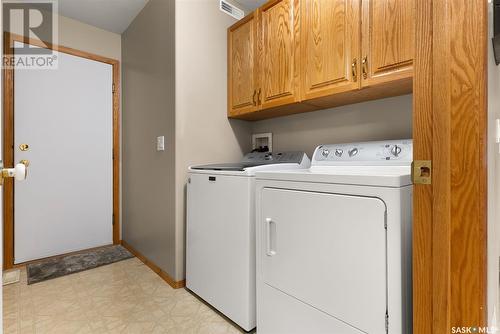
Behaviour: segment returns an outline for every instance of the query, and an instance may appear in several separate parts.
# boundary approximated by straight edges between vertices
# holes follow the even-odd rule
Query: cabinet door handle
[[[257,102],[260,106],[261,102],[261,88],[259,88],[257,96]]]
[[[354,58],[351,67],[352,65],[352,78],[353,82],[356,82],[357,80],[357,58]]]
[[[254,90],[253,94],[252,103],[253,101],[253,106],[256,106],[257,105],[255,97],[256,97],[257,91],[258,90]]]
[[[368,61],[367,56],[365,56],[362,61],[362,65],[363,77],[365,79],[367,79],[368,75]]]

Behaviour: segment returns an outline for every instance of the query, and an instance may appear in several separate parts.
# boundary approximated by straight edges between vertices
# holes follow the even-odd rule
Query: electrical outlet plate
[[[165,149],[165,145],[164,136],[158,136],[157,139],[157,143],[156,147],[157,151],[164,151]]]

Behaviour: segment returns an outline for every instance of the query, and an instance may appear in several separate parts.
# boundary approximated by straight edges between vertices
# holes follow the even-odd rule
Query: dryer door
[[[372,334],[385,333],[385,317],[387,305],[387,279],[386,230],[385,225],[386,207],[383,201],[377,198],[265,188],[262,194],[262,211],[260,215],[258,232],[260,241],[258,254],[261,266],[259,278],[265,289],[271,287],[299,301],[330,316],[337,328],[344,328],[343,332],[348,333],[361,331]]]

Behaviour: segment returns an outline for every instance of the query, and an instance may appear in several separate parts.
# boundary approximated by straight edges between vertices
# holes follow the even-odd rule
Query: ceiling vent
[[[237,7],[223,0],[220,0],[220,10],[238,20],[242,19],[244,16],[244,11]]]

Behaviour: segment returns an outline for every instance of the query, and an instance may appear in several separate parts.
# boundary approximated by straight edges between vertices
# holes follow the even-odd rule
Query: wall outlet
[[[156,150],[159,151],[164,151],[165,149],[165,140],[164,136],[158,136],[157,139],[156,146]]]

